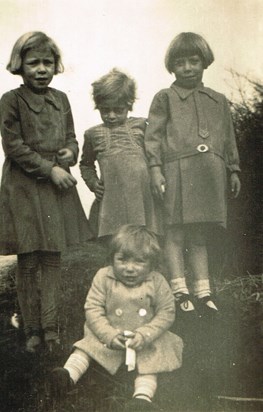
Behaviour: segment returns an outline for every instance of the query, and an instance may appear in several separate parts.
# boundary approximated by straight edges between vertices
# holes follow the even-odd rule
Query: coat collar
[[[43,95],[32,92],[27,86],[23,85],[22,84],[18,90],[17,88],[17,92],[23,99],[32,110],[37,113],[41,112],[46,102],[54,106],[57,110],[61,110],[61,104],[59,100],[54,92],[54,89],[50,88],[48,88],[47,93]]]
[[[176,84],[176,80],[174,83],[172,83],[171,87],[178,95],[182,100],[185,100],[192,94],[196,91],[207,95],[215,101],[218,102],[218,98],[216,92],[215,93],[212,89],[204,87],[203,83],[202,83],[197,87],[193,89],[186,89],[181,87]]]

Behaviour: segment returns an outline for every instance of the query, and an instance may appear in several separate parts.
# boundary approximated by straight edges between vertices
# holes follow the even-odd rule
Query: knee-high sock
[[[156,391],[157,387],[157,376],[154,374],[143,374],[145,375],[140,374],[136,377],[135,382],[135,390],[133,396],[133,397],[137,398],[144,399],[150,402],[152,399]]]
[[[37,274],[39,266],[39,257],[37,251],[32,253],[18,254],[18,269],[16,278],[16,282],[19,305],[20,307],[23,319],[25,334],[29,336],[33,333],[34,334],[41,329],[40,318],[40,306],[38,290]]]
[[[84,353],[84,352],[77,349],[70,355],[70,356],[66,362],[64,366],[64,367],[69,373],[71,378],[76,385],[77,382],[83,375],[87,370],[89,366],[90,362],[90,360],[89,356]]]

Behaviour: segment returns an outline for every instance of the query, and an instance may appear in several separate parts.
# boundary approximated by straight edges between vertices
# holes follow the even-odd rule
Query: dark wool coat
[[[57,188],[49,178],[53,166],[58,164],[57,153],[59,149],[66,148],[72,150],[76,163],[78,154],[78,144],[75,137],[73,121],[70,107],[67,97],[64,93],[50,87],[45,95],[34,94],[26,85],[3,94],[0,103],[0,120],[2,140],[5,157],[2,174],[0,197],[0,254],[15,254],[31,252],[36,250],[47,251],[60,251],[68,245],[75,244],[90,237],[88,223],[75,187],[64,191]]]

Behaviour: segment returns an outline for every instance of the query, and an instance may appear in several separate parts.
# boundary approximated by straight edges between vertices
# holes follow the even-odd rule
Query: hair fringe
[[[23,59],[27,51],[31,50],[37,47],[41,47],[47,45],[50,49],[54,56],[55,60],[55,74],[62,73],[64,69],[61,58],[61,53],[58,47],[54,41],[44,33],[39,31],[34,31],[23,34],[21,37],[20,36],[14,45],[11,54],[10,59],[6,67],[7,70],[13,74],[18,75],[22,75],[22,69]]]
[[[96,81],[91,84],[93,89],[92,93],[95,104],[95,108],[97,109],[107,102],[114,104],[124,104],[128,106],[131,111],[136,97],[136,84],[134,80],[129,76],[116,68],[113,68],[111,71]]]
[[[110,254],[112,262],[115,254],[120,251],[130,256],[142,256],[150,260],[151,265],[152,269],[156,269],[158,267],[160,254],[160,247],[156,235],[144,226],[132,225],[133,224],[128,224],[120,227],[113,237],[111,243],[111,252]]]
[[[190,32],[182,32],[173,39],[168,48],[165,57],[165,66],[169,73],[173,73],[174,68],[173,66],[175,58],[187,56],[195,54],[199,55],[203,62],[204,70],[214,61],[214,56],[212,51],[209,45],[205,39],[200,35],[196,33]]]

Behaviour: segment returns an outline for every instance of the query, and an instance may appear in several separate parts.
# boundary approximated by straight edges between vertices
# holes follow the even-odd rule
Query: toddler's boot
[[[60,367],[56,367],[58,368],[53,369],[50,376],[50,380],[49,384],[50,388],[50,396],[54,399],[58,400],[62,400],[67,394],[69,392],[73,389],[74,385],[74,384],[67,369]]]

